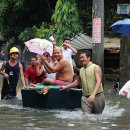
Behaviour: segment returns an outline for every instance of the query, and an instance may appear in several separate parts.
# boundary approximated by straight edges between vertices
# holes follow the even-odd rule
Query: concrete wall
[[[122,87],[129,79],[130,81],[130,37],[124,36],[122,36],[121,39],[120,54],[120,87]]]

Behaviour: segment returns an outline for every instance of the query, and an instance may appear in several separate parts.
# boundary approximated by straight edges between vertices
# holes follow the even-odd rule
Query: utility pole
[[[101,67],[103,74],[104,77],[104,0],[93,0],[92,13],[92,24],[93,22],[92,29],[92,39],[94,46],[93,50],[93,54],[92,58],[93,62],[97,64]]]

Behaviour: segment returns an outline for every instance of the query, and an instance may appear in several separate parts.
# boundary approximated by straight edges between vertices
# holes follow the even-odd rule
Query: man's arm
[[[28,79],[29,78],[24,77],[25,79],[25,83],[27,87],[31,84],[30,83]]]
[[[88,99],[89,102],[93,102],[98,91],[101,85],[102,77],[102,73],[101,69],[97,64],[96,67],[94,69],[96,81],[96,84],[92,94]]]
[[[26,88],[25,79],[24,80],[23,68],[22,64],[19,63],[20,74],[21,76],[21,80],[23,84],[23,88]]]
[[[30,82],[28,78],[29,78],[29,68],[27,67],[25,72],[24,75],[25,83],[27,87],[30,85]]]
[[[43,64],[45,69],[48,74],[52,73],[47,67],[43,62]]]
[[[0,73],[3,77],[7,79],[9,76],[9,75],[4,72],[4,71],[6,64],[6,60],[2,65],[2,67],[0,69]]]
[[[74,54],[77,54],[77,50],[70,45],[71,44],[64,44],[66,43],[62,44],[65,45],[72,50]]]
[[[52,74],[53,73],[58,72],[64,68],[64,64],[65,64],[64,60],[59,61],[55,66],[51,66],[45,58],[44,56],[41,56],[41,59],[45,65],[49,70]]]
[[[101,85],[102,77],[102,73],[101,69],[98,65],[95,67],[95,71],[96,83],[95,88],[93,92],[93,95],[96,95]]]
[[[41,65],[36,65],[36,74],[37,76],[41,76],[44,72],[43,66]]]
[[[60,87],[60,91],[65,90],[69,88],[72,88],[78,86],[81,82],[80,76],[79,78],[72,83],[66,86],[62,86]]]

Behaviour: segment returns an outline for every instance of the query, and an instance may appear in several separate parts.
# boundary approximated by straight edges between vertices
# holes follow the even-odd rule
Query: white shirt
[[[62,46],[62,52],[64,56],[69,62],[73,67],[72,56],[73,55],[74,55],[73,51],[69,48],[68,48],[65,50]]]
[[[56,79],[56,73],[49,73],[51,74],[46,73],[46,77],[49,78]]]
[[[56,73],[50,73],[50,74],[46,72],[46,77],[49,78],[56,79]],[[49,61],[49,65],[54,66],[56,65],[54,65],[55,63],[51,61],[50,63]]]

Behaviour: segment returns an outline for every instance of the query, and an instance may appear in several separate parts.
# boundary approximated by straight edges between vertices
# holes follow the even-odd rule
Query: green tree
[[[34,27],[25,28],[20,34],[18,38],[20,41],[24,42],[29,40],[35,37],[35,34],[37,30],[37,27],[33,26]]]
[[[53,33],[54,25],[52,25],[48,23],[43,22],[41,26],[39,27],[41,28],[37,28],[35,35],[35,37],[44,38],[48,39],[52,34],[53,36]]]
[[[18,45],[18,37],[19,33],[22,29],[22,26],[21,26],[23,23],[21,18],[22,14],[22,12],[21,14],[24,4],[24,0],[0,0],[0,36],[2,36],[6,44],[5,49],[7,53],[8,51],[8,49],[12,46],[17,43]]]
[[[0,35],[5,39],[6,43],[15,44],[22,45],[23,47],[23,41],[24,43],[26,39],[27,40],[35,36],[36,28],[40,26],[41,26],[42,22],[45,22],[50,20],[52,14],[49,7],[47,6],[51,6],[49,4],[50,1],[49,0],[47,4],[47,1],[39,0],[34,1],[32,0],[0,0]]]
[[[22,7],[23,9],[24,1],[22,0],[1,0],[0,3],[0,35],[1,35],[7,40],[8,40],[13,37],[15,37],[15,39],[18,35],[18,33],[21,29],[21,20],[20,18],[21,14],[20,14]]]
[[[57,39],[59,43],[60,45],[61,43],[60,41],[66,36],[72,37],[79,33],[83,31],[81,24],[80,25],[80,20],[77,6],[75,0],[58,0],[56,4],[54,13],[52,17],[53,18],[51,18],[54,24],[53,34],[54,33],[57,37]]]

